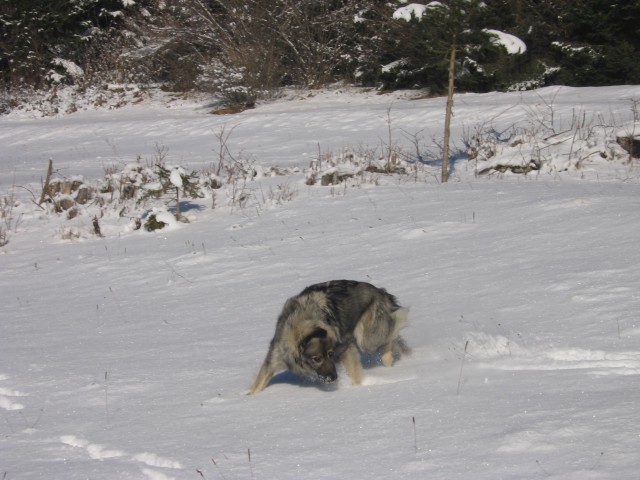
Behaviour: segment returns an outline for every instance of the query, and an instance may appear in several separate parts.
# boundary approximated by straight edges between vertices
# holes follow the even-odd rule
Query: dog
[[[336,365],[341,363],[354,384],[360,384],[363,379],[363,369],[359,352],[371,355],[379,353],[382,365],[391,366],[397,358],[410,354],[411,350],[398,332],[406,325],[407,310],[399,305],[395,297],[383,289],[364,282],[348,280],[335,280],[309,286],[300,293],[286,301],[276,323],[276,328],[265,359],[247,394],[255,394],[265,389],[274,375],[281,370],[288,370],[297,375],[316,379],[326,383],[333,383],[338,377]]]

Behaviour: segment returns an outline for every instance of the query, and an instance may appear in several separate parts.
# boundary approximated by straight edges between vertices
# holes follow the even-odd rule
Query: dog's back
[[[335,280],[308,286],[300,293],[300,297],[316,292],[322,292],[326,297],[328,308],[334,315],[327,320],[337,322],[333,325],[349,331],[353,331],[363,312],[367,310],[371,305],[376,304],[383,307],[390,314],[401,308],[394,296],[388,293],[385,289],[376,287],[368,283],[351,280]]]

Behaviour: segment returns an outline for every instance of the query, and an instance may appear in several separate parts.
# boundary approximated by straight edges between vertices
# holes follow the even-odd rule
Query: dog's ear
[[[304,336],[300,342],[299,346],[300,350],[304,350],[307,346],[310,341],[315,338],[327,338],[327,330],[321,327],[317,327],[308,334]]]

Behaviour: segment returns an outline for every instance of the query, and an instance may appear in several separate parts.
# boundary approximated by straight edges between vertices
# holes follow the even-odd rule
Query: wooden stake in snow
[[[38,202],[38,205],[42,205],[42,203],[44,203],[47,193],[48,194],[50,182],[52,174],[52,159],[49,159],[47,173],[42,189],[41,195]]]

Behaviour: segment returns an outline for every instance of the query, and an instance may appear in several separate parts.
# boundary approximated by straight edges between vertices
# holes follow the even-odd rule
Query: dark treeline
[[[84,88],[106,82],[160,84],[171,90],[216,92],[235,102],[247,103],[287,85],[316,87],[339,81],[384,89],[405,88],[427,88],[436,95],[446,90],[451,24],[464,25],[465,38],[460,40],[455,88],[459,91],[482,91],[532,88],[555,84],[578,86],[640,83],[640,0],[618,2],[555,0],[442,0],[428,5],[424,15],[394,19],[394,12],[408,3],[365,0],[0,0],[0,82],[4,91],[27,89],[46,90],[64,84]],[[508,33],[521,39],[527,46],[525,53],[509,54],[486,29]]]

